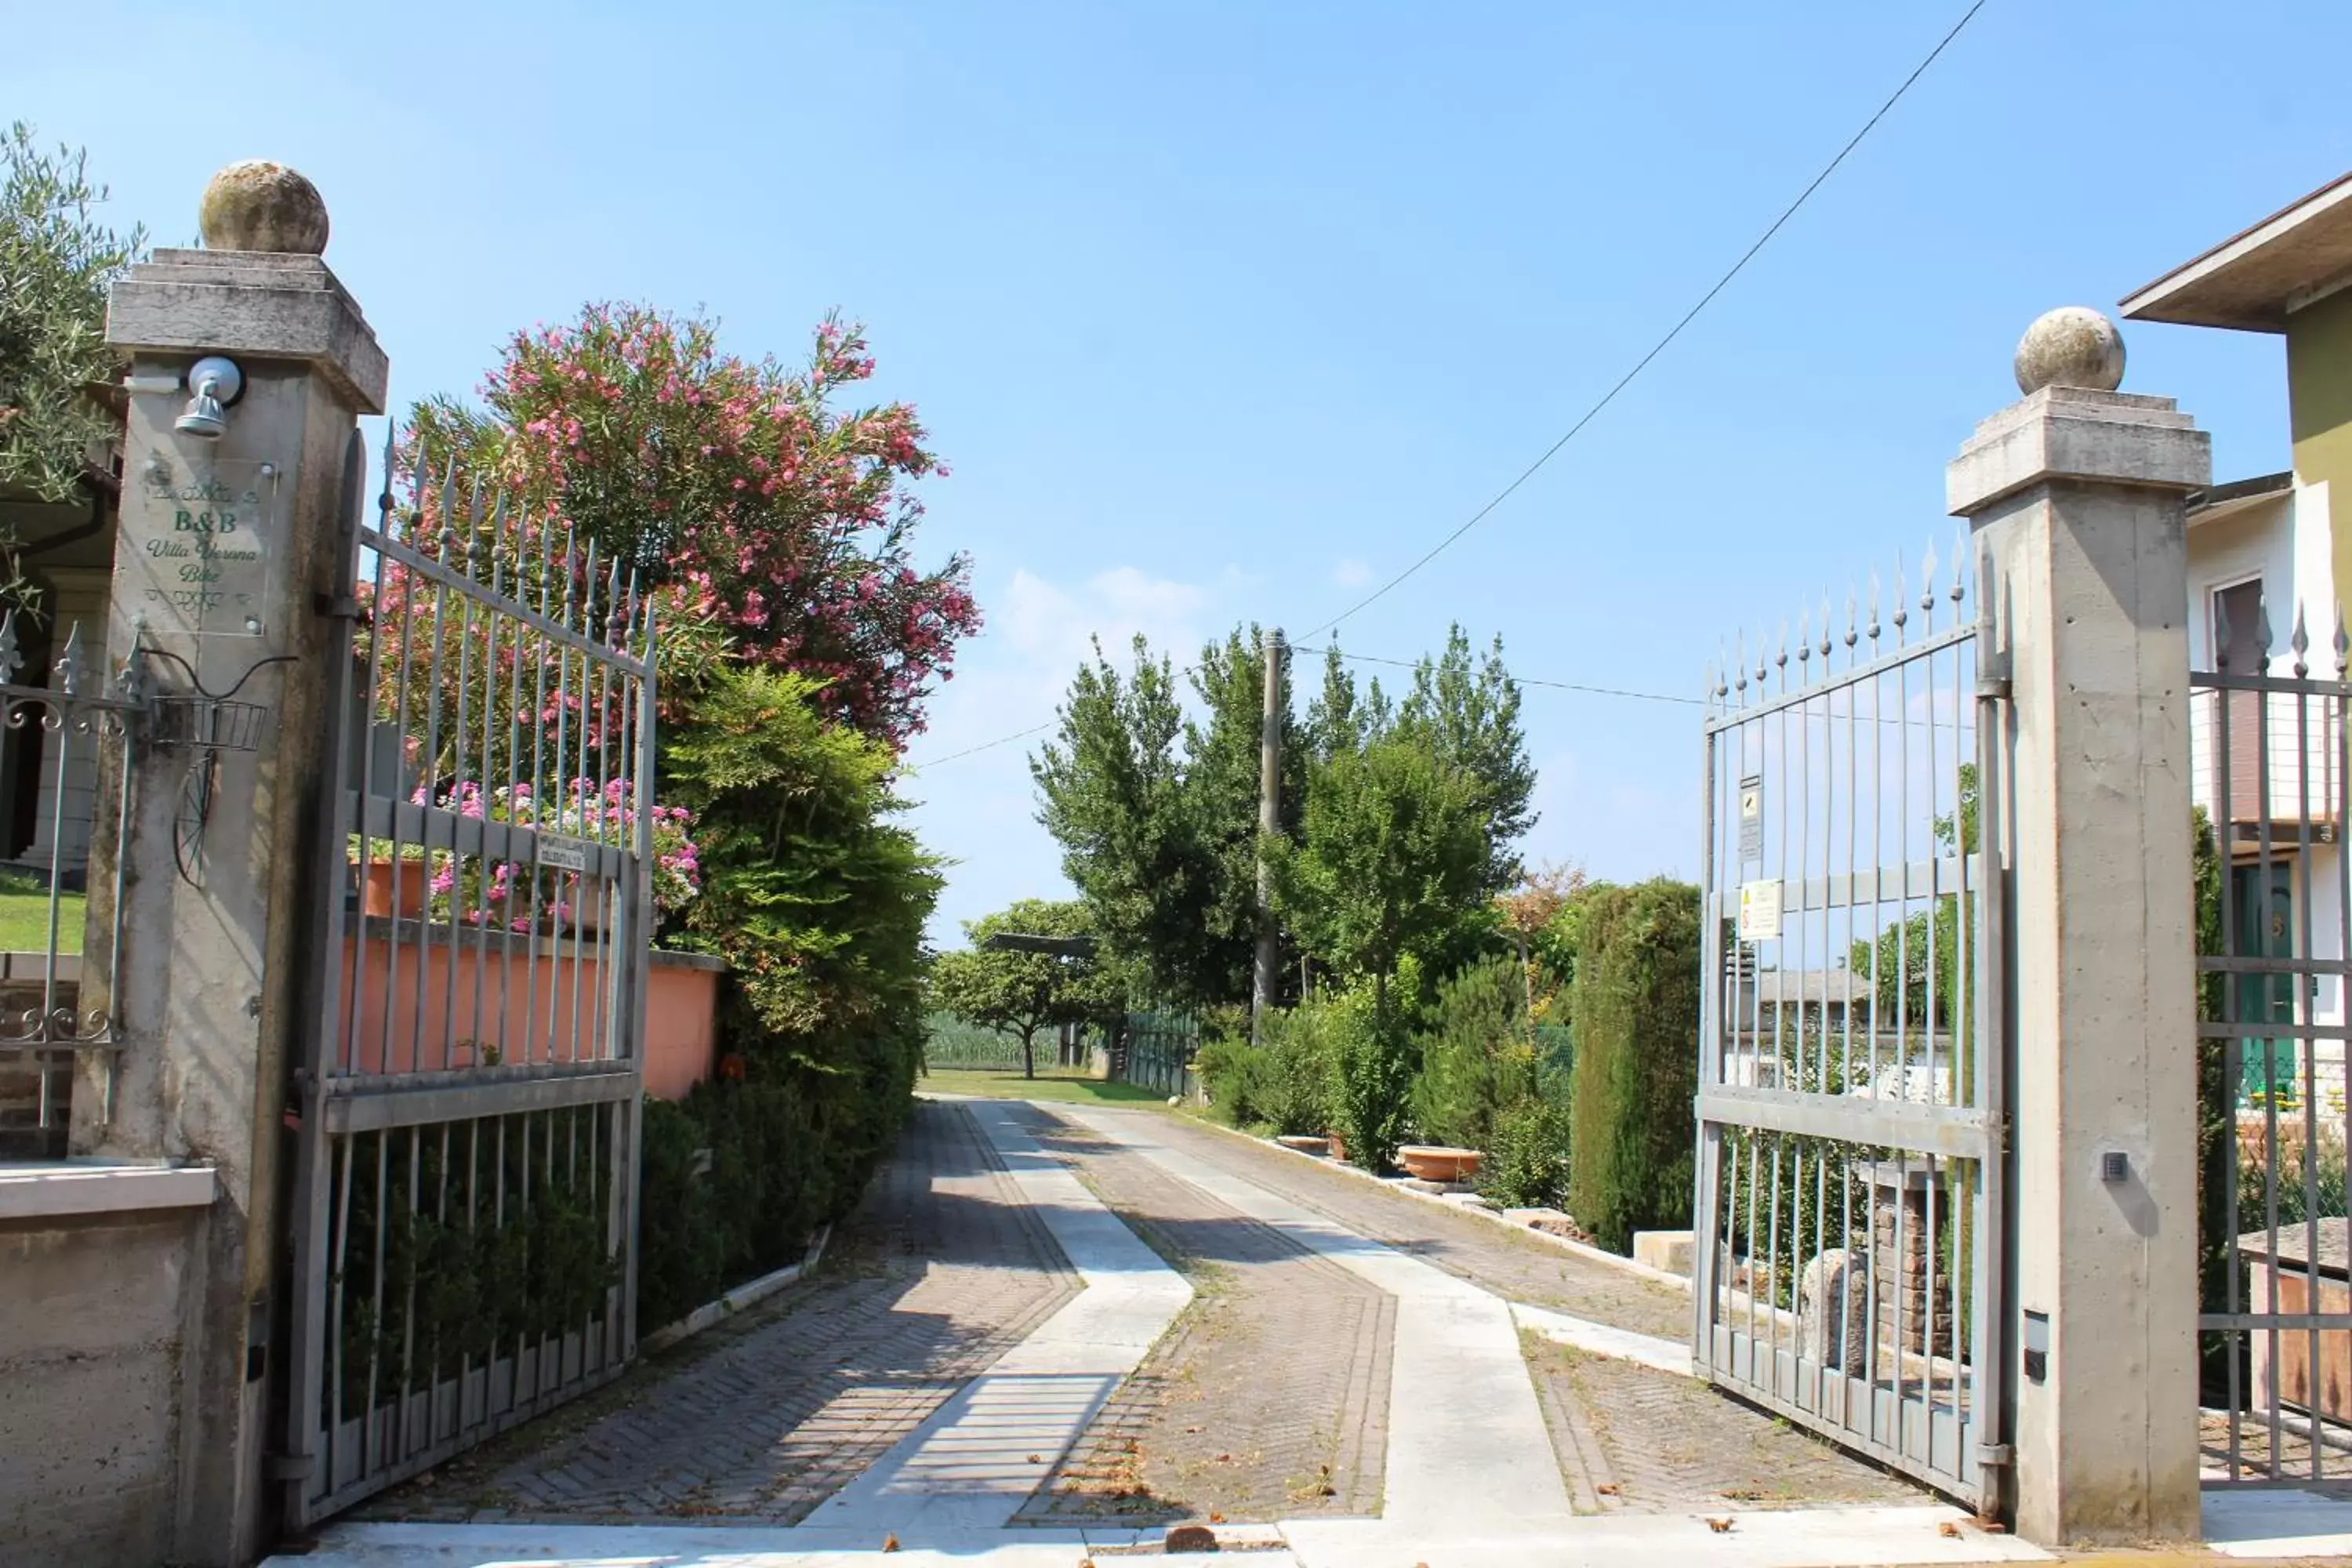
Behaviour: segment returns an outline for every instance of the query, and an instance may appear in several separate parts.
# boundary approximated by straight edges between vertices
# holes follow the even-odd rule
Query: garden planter
[[[1421,1180],[1444,1184],[1465,1183],[1475,1178],[1483,1156],[1479,1151],[1444,1146],[1406,1145],[1398,1150],[1398,1162],[1409,1174]]]
[[[1286,1148],[1320,1157],[1331,1154],[1332,1141],[1327,1138],[1305,1135],[1280,1135],[1275,1141]]]
[[[1344,1135],[1334,1131],[1325,1134],[1329,1157],[1336,1162],[1348,1163],[1348,1154]]]
[[[418,919],[424,914],[428,900],[430,869],[425,860],[373,860],[362,866],[353,861],[354,869],[362,872],[362,909],[364,915],[388,918]]]

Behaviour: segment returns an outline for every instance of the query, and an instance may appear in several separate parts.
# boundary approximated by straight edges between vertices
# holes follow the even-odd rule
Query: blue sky
[[[473,386],[505,332],[605,298],[710,310],[736,351],[794,355],[828,307],[868,322],[885,394],[917,401],[953,475],[927,488],[929,551],[968,551],[989,621],[911,754],[918,765],[1046,720],[1088,634],[1148,633],[1184,653],[1239,619],[1312,627],[1423,552],[1547,447],[1726,268],[1958,16],[1960,1],[1802,5],[940,4],[48,6],[9,20],[0,112],[89,148],[120,217],[185,244],[205,178],[235,157],[277,157],[314,178],[334,215],[329,256],[391,353],[396,401]],[[2060,302],[2101,306],[2352,165],[2352,118],[2296,62],[2352,55],[2352,8],[2321,0],[1992,0],[1952,49],[1712,310],[1544,472],[1421,575],[1342,628],[1351,651],[1409,658],[1461,622],[1529,677],[1692,695],[1716,647],[1949,539],[1941,471],[1975,421],[2014,396],[2008,356],[2025,322]],[[1544,816],[1526,849],[1612,877],[1691,869],[1696,857],[1697,725],[1691,709],[1532,689],[1525,712]],[[1054,848],[1034,824],[1024,758],[1034,739],[941,763],[913,780],[919,827],[956,865],[936,929],[1061,885]],[[2283,356],[2276,340],[2147,326],[2129,330],[2127,389],[2175,395],[2214,433],[2218,478],[2286,466]]]

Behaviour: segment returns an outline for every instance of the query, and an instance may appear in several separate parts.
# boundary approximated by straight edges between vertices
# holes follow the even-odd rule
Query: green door
[[[2231,868],[2231,915],[2236,952],[2242,956],[2294,957],[2293,866],[2280,861],[2268,867],[2243,865]],[[2292,1097],[2300,1091],[2294,1039],[2249,1037],[2242,1040],[2242,1102],[2259,1105],[2263,1096]],[[2236,982],[2235,1021],[2252,1024],[2294,1022],[2294,975],[2241,975]]]

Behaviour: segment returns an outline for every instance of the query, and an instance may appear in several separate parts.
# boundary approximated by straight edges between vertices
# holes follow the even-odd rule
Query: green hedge
[[[1570,1205],[1579,1223],[1607,1247],[1627,1253],[1635,1230],[1686,1228],[1691,1223],[1701,963],[1697,889],[1664,879],[1591,893],[1580,929],[1570,1008],[1576,1051],[1572,1072]]]
[[[910,1021],[901,1031],[835,1029],[818,1036],[761,1040],[737,1057],[745,1076],[701,1083],[682,1102],[646,1101],[637,1321],[642,1332],[670,1323],[731,1287],[800,1259],[817,1225],[841,1217],[853,1206],[910,1114],[919,1038]],[[698,1155],[709,1150],[709,1169],[698,1174]]]

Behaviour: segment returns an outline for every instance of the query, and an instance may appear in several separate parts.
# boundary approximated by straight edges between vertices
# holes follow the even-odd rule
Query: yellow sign
[[[1759,880],[1741,884],[1737,935],[1740,941],[1753,942],[1777,940],[1780,936],[1782,884],[1776,880]]]

